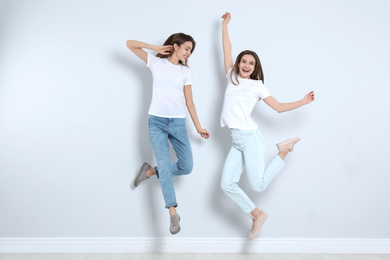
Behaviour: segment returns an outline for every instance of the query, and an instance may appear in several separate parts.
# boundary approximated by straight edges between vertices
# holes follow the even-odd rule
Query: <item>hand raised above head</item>
[[[222,14],[223,22],[223,23],[227,23],[225,24],[229,23],[230,19],[231,21],[231,14],[228,12],[226,12],[223,16]]]

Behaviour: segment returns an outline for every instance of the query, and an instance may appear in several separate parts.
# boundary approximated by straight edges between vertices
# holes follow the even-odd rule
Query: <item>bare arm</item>
[[[233,66],[232,54],[232,50],[231,43],[229,38],[227,25],[231,19],[231,14],[227,12],[222,16],[223,20],[222,25],[222,38],[223,46],[224,60],[225,72],[227,73],[229,69]]]
[[[209,134],[207,130],[202,128],[198,118],[194,102],[193,103],[193,99],[191,85],[187,85],[185,86],[184,87],[184,93],[185,97],[186,105],[191,117],[195,127],[197,131],[204,139],[208,139],[209,138]]]
[[[307,104],[312,103],[310,102],[314,101],[314,92],[312,91],[305,95],[305,97],[303,99],[295,102],[287,103],[279,103],[275,98],[271,96],[264,99],[264,102],[276,111],[280,113],[283,112],[289,111],[300,107]]]
[[[173,47],[171,46],[158,46],[138,41],[133,40],[129,40],[126,42],[126,46],[138,57],[146,63],[147,63],[147,53],[142,49],[149,49],[157,52],[161,54],[169,54]]]

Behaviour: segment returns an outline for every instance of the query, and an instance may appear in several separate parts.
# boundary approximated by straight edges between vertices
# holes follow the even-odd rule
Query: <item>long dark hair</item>
[[[232,82],[235,86],[239,84],[238,78],[239,72],[239,68],[238,66],[241,61],[242,57],[245,55],[250,55],[254,57],[255,59],[255,67],[253,72],[250,76],[250,79],[259,80],[260,80],[264,83],[264,76],[261,63],[259,58],[257,54],[255,52],[248,50],[244,50],[246,51],[243,51],[237,56],[236,61],[232,69],[232,71],[235,75],[235,82],[233,79],[233,73],[232,74],[231,72],[230,78]]]
[[[184,42],[188,41],[192,42],[193,47],[192,45],[191,54],[192,54],[195,48],[196,44],[193,38],[189,35],[182,33],[175,33],[168,37],[168,38],[163,45],[163,46],[172,45],[172,47],[175,43],[180,47]],[[166,55],[161,54],[157,54],[156,57],[165,58],[170,57],[173,53],[172,51],[170,54]],[[187,59],[184,64],[179,59],[179,63],[185,66],[189,66],[187,64]]]

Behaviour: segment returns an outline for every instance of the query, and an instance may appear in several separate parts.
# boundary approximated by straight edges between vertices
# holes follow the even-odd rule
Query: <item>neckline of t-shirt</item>
[[[242,78],[238,75],[237,79],[240,80],[254,80],[250,78],[246,79],[248,78]],[[234,74],[232,75],[234,79],[236,74],[237,73],[234,73],[233,71],[230,73]],[[257,81],[256,79],[255,81]]]
[[[239,76],[238,75],[238,80],[254,80],[250,78],[242,78]]]
[[[180,65],[180,63],[176,65],[176,64],[171,63],[166,57],[165,60],[168,64],[169,64],[174,67],[178,67],[182,65],[181,63]]]

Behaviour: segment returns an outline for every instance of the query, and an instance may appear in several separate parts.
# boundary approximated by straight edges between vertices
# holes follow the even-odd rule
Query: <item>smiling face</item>
[[[238,65],[239,71],[239,76],[242,78],[249,79],[255,68],[256,62],[255,58],[251,55],[249,54],[243,55]]]
[[[186,41],[179,46],[176,44],[174,44],[174,48],[175,50],[173,55],[177,55],[175,56],[184,64],[186,64],[188,58],[190,57],[192,49],[193,49],[193,45],[191,41]]]

